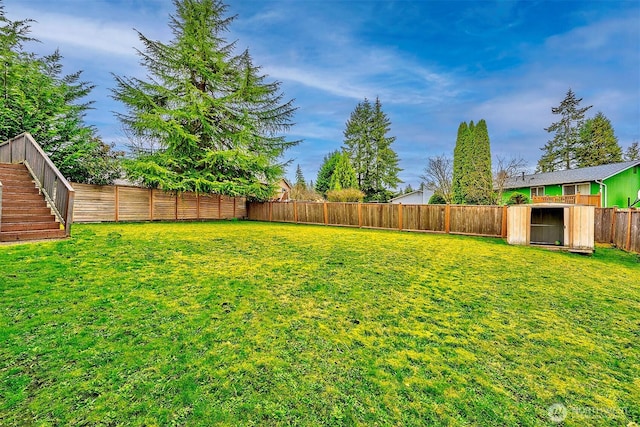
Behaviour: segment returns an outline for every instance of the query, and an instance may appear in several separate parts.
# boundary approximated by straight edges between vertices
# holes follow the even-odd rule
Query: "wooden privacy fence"
[[[417,205],[328,202],[324,203],[306,202],[291,202],[287,203],[271,202],[264,203],[250,202],[247,208],[247,215],[250,220],[281,222],[288,222],[369,228],[389,229],[498,237],[506,237],[506,206],[429,205]]]
[[[621,249],[632,252],[640,253],[640,210],[636,209],[596,208],[595,217],[595,241],[601,243],[611,243]]]
[[[73,222],[102,222],[135,221],[170,220],[207,220],[237,218],[247,217],[246,198],[192,193],[173,193],[160,190],[123,186],[100,186],[74,183],[72,185],[75,190],[75,206],[73,214]]]
[[[250,202],[247,206],[247,215],[250,220],[301,223],[356,227],[389,229],[496,237],[506,237],[507,229],[507,206],[429,205],[375,204],[328,202],[324,203],[306,202],[270,202],[266,203]],[[623,250],[640,253],[640,209],[595,208],[595,241],[601,243],[611,243]]]

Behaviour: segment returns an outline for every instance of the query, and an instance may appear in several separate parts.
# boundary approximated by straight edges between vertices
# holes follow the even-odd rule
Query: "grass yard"
[[[498,239],[249,222],[74,225],[72,240],[0,247],[0,425],[199,425],[349,425],[408,426],[431,425],[525,426],[552,425],[564,417],[564,426],[640,425],[640,264],[638,256],[602,247],[591,257],[508,245]]]

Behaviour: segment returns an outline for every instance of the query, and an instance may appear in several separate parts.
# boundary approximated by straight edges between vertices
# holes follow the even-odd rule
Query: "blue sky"
[[[378,96],[392,123],[390,135],[397,137],[394,147],[400,158],[401,179],[416,187],[428,156],[452,154],[459,122],[486,119],[494,156],[525,158],[532,171],[550,135],[543,129],[556,120],[550,109],[560,103],[570,87],[583,100],[581,106],[593,105],[589,117],[601,111],[610,119],[623,148],[640,139],[640,1],[537,1],[325,0],[227,0],[230,14],[238,14],[227,40],[237,40],[238,49],[249,48],[256,64],[273,80],[281,81],[286,98],[295,98],[298,109],[290,138],[304,140],[286,156],[294,160],[287,175],[292,178],[299,163],[307,180],[314,179],[325,154],[342,146],[344,125],[358,102]],[[171,36],[167,23],[174,6],[170,0],[1,0],[9,19],[33,18],[32,35],[42,42],[27,46],[31,50],[44,55],[59,47],[67,74],[82,69],[84,78],[97,86],[90,96],[95,108],[87,116],[87,122],[96,126],[103,140],[124,146],[127,140],[112,112],[123,108],[108,97],[114,84],[111,73],[123,76],[145,76],[145,71],[139,64],[134,47],[140,47],[134,28],[153,39],[168,41]]]

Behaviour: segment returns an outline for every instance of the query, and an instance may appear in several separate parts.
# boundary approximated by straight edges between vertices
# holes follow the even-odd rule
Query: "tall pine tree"
[[[347,121],[344,133],[344,144],[343,148],[348,154],[356,174],[358,186],[365,194],[367,200],[388,201],[392,194],[390,189],[395,188],[401,182],[398,176],[399,171],[397,154],[391,147],[396,137],[389,137],[391,122],[382,109],[382,105],[378,97],[373,105],[366,99],[357,105]]]
[[[306,183],[303,174],[302,170],[299,164],[298,163],[296,170],[296,181],[294,185],[304,187],[306,187]]]
[[[485,120],[481,119],[473,130],[471,137],[472,141],[471,147],[469,151],[471,155],[467,161],[469,165],[469,169],[466,176],[466,202],[472,204],[489,204],[494,201],[493,192],[493,180],[491,158],[490,142],[487,125]]]
[[[558,107],[552,107],[552,113],[561,116],[560,120],[554,123],[544,130],[550,133],[555,132],[554,138],[548,141],[542,149],[544,153],[538,161],[537,172],[550,172],[575,168],[578,163],[578,153],[580,150],[580,130],[583,126],[585,113],[593,106],[589,106],[582,108],[578,107],[583,98],[577,98],[572,90],[569,89],[564,99]]]
[[[456,144],[454,150],[453,169],[452,192],[453,204],[464,204],[466,199],[465,182],[464,180],[465,174],[468,170],[467,159],[469,158],[470,144],[470,132],[468,124],[466,122],[462,122],[459,126],[457,135]]]
[[[163,149],[153,154],[142,154],[128,166],[130,175],[150,186],[179,191],[195,191],[247,196],[260,199],[269,199],[274,189],[273,183],[285,172],[280,160],[286,149],[298,143],[288,141],[281,134],[292,126],[291,119],[295,110],[292,101],[283,101],[279,83],[269,81],[252,62],[248,50],[235,55],[235,43],[228,43],[224,37],[235,17],[226,15],[228,7],[219,0],[174,0],[176,11],[169,21],[174,38],[167,43],[152,40],[138,33],[145,49],[139,52],[142,65],[147,69],[148,79],[117,77],[114,97],[127,107],[127,112],[118,116],[133,136],[158,143]]]
[[[580,145],[577,150],[577,167],[587,167],[619,162],[622,162],[622,150],[615,135],[610,121],[602,112],[598,112],[595,117],[586,120],[580,131]]]
[[[625,161],[640,160],[640,148],[639,143],[636,141],[629,146],[625,152],[624,159]]]
[[[465,121],[459,125],[456,145],[454,149],[452,192],[453,203],[460,204],[489,204],[494,202],[491,160],[490,143],[486,121],[482,118],[476,126],[472,120],[468,125]]]
[[[383,202],[387,202],[393,195],[390,189],[396,188],[402,181],[398,178],[398,174],[401,170],[398,165],[399,161],[397,154],[391,147],[397,138],[388,136],[390,131],[391,123],[387,115],[383,112],[380,100],[376,98],[373,111],[373,125],[371,134],[374,150],[374,156],[372,180],[372,185],[369,193],[365,192],[368,196],[369,200],[373,200]]]

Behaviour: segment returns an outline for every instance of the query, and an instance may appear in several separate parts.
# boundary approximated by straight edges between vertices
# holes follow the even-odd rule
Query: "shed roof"
[[[506,181],[504,188],[509,189],[550,185],[598,181],[608,178],[636,165],[640,165],[640,160],[630,161],[576,169],[544,173],[540,173],[514,177]]]

